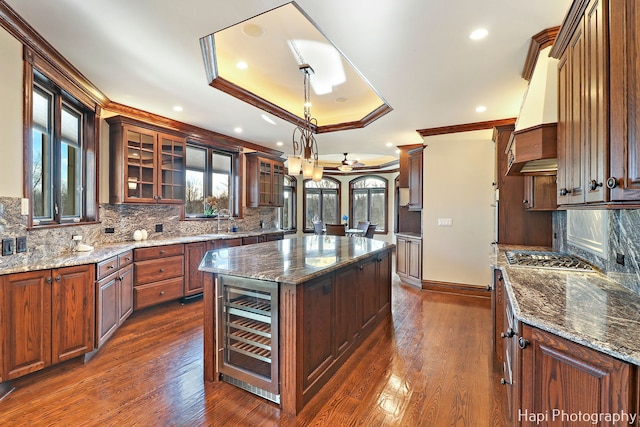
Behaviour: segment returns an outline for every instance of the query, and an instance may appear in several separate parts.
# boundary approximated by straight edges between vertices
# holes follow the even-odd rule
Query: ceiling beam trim
[[[423,137],[456,133],[491,129],[496,127],[515,124],[517,118],[508,118],[506,119],[502,119],[471,123],[447,126],[422,129],[416,131]]]

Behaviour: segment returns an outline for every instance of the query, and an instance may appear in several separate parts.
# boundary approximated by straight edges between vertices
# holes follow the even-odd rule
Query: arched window
[[[280,211],[279,225],[282,230],[289,231],[296,231],[296,188],[297,182],[295,178],[286,174],[284,177],[284,204]]]
[[[308,232],[313,232],[313,220],[319,220],[326,224],[336,224],[340,223],[340,182],[334,178],[326,177],[318,182],[307,180],[304,181],[304,227],[303,231]]]
[[[349,224],[352,228],[356,226],[359,221],[367,221],[377,224],[376,233],[387,233],[387,196],[388,180],[382,177],[369,175],[356,178],[350,182],[350,207]]]

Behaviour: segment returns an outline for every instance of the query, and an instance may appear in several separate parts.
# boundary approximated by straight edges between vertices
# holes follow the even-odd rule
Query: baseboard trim
[[[422,280],[422,289],[428,291],[452,294],[473,297],[483,299],[490,301],[491,297],[491,292],[486,287],[474,285],[452,283],[450,282],[428,281]]]

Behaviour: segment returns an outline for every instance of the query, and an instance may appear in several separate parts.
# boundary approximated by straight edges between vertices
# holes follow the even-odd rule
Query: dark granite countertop
[[[29,252],[25,254],[15,254],[10,257],[0,258],[0,275],[23,272],[40,270],[96,263],[100,262],[127,251],[138,248],[179,244],[257,236],[266,234],[283,233],[283,230],[269,229],[228,233],[195,235],[138,241],[133,241],[101,245],[95,245],[93,250],[86,252],[70,252],[54,256],[47,254]]]
[[[203,271],[291,284],[299,284],[355,262],[372,255],[392,248],[396,245],[362,237],[312,236],[270,242],[254,245],[208,251],[198,268]]]
[[[500,245],[496,251],[493,266],[502,269],[508,297],[512,304],[515,316],[522,322],[636,365],[640,365],[640,295],[616,283],[598,272],[586,273],[523,267],[513,267],[508,265],[504,254],[508,249],[549,250],[549,248],[504,246]]]

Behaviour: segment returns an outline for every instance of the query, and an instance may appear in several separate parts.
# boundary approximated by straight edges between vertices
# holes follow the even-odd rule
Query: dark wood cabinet
[[[125,321],[133,311],[133,251],[127,252],[98,263],[96,267],[96,330],[95,335],[97,348],[101,347]]]
[[[522,366],[521,411],[533,414],[549,414],[549,421],[547,425],[567,425],[558,418],[551,420],[554,409],[567,414],[635,414],[637,408],[632,407],[630,382],[633,367],[627,363],[533,327],[523,325],[520,340],[524,349],[520,350]],[[523,419],[522,426],[535,426],[536,422],[529,419]],[[614,425],[602,420],[593,425],[605,426]]]
[[[145,248],[134,249],[134,309],[139,309],[183,297],[184,255],[184,245],[180,244]]]
[[[211,244],[207,242],[198,242],[194,243],[185,244],[184,257],[184,295],[185,297],[202,293],[204,288],[204,275],[206,274],[198,269],[200,263]]]
[[[251,153],[246,155],[246,174],[247,180],[246,203],[248,207],[257,207],[261,206],[280,207],[284,206],[284,164],[282,160],[278,159],[265,157],[262,155]]]
[[[358,288],[353,285],[357,282],[359,275],[359,270],[356,268],[348,268],[340,271],[335,275],[335,325],[334,330],[335,336],[336,356],[338,357],[348,349],[360,332],[358,325],[358,304],[357,300],[358,296]]]
[[[184,203],[185,187],[185,137],[178,135],[174,135],[155,127],[120,116],[116,116],[106,119],[110,126],[110,203],[171,203],[180,204]]]
[[[557,194],[556,175],[529,175],[524,177],[524,197],[523,204],[525,209],[529,211],[552,211],[557,209]]]
[[[419,147],[408,151],[408,163],[409,169],[408,174],[409,196],[408,211],[421,211],[423,207],[423,154],[424,146]]]
[[[419,237],[411,237],[407,235],[398,235],[396,247],[396,270],[402,281],[411,284],[415,286],[422,287],[421,278],[422,268],[422,239]]]
[[[94,349],[94,265],[80,266],[13,274],[2,276],[3,310],[5,321],[2,326],[7,352],[3,354],[6,380],[13,379],[89,352]]]
[[[241,238],[231,238],[233,239],[228,239],[216,240],[214,243],[214,249],[220,249],[237,246],[242,246],[243,244],[243,239]]]

